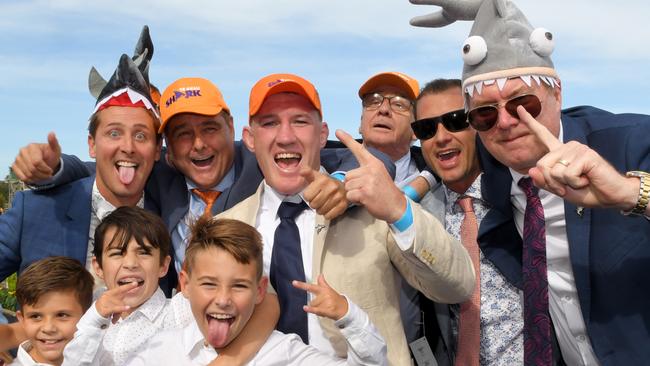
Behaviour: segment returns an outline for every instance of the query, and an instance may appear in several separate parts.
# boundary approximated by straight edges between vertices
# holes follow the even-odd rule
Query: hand
[[[54,133],[50,132],[47,139],[47,143],[33,143],[21,148],[11,168],[19,179],[24,182],[30,184],[50,178],[55,174],[59,167],[61,155],[61,148]]]
[[[323,215],[326,219],[331,220],[345,212],[349,204],[346,198],[346,191],[343,183],[325,174],[319,172],[304,166],[300,173],[308,183],[308,185],[303,192],[303,196],[311,208],[315,209],[318,214]]]
[[[97,312],[104,318],[112,317],[112,322],[116,323],[122,313],[129,310],[130,306],[124,304],[124,298],[127,292],[139,286],[137,282],[132,282],[107,291],[102,294],[96,302],[95,305]]]
[[[345,188],[347,192],[347,201],[363,205],[375,218],[392,223],[400,219],[406,209],[406,199],[403,193],[397,188],[381,161],[368,152],[365,147],[357,142],[348,134],[341,130],[336,130],[336,136],[353,154],[359,163],[360,167],[347,172],[345,180]]]
[[[296,280],[292,281],[292,285],[297,288],[316,295],[308,305],[303,306],[304,311],[310,313],[320,316],[326,317],[336,321],[342,318],[348,311],[348,306],[347,299],[332,288],[329,285],[325,280],[323,274],[319,274],[317,281],[317,284],[310,284]]]
[[[411,4],[422,5],[433,5],[440,6],[442,9],[427,15],[415,17],[411,19],[410,24],[414,26],[427,27],[443,27],[457,20],[474,20],[481,4],[484,0],[410,0]]]
[[[628,178],[623,176],[595,151],[584,145],[575,141],[571,141],[563,144],[544,126],[534,119],[523,107],[519,106],[517,111],[520,118],[549,150],[549,152],[537,162],[536,167],[531,168],[528,172],[535,185],[559,196],[577,205],[588,207],[616,207],[623,210],[630,209],[636,204],[640,183],[638,178]]]

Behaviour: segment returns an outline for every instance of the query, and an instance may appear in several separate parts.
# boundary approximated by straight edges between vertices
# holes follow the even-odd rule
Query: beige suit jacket
[[[402,251],[396,243],[387,223],[376,219],[363,207],[354,207],[330,222],[320,215],[316,215],[313,245],[312,279],[323,273],[329,284],[338,292],[346,295],[367,313],[386,341],[390,365],[410,365],[411,361],[399,312],[399,278],[400,274],[412,285],[434,301],[446,303],[460,303],[469,297],[474,287],[475,276],[470,258],[462,245],[446,233],[443,226],[417,204],[412,203],[412,208],[416,233],[414,241],[408,250]],[[263,186],[263,182],[255,194],[217,217],[238,219],[255,227]],[[320,323],[338,355],[344,358],[347,352],[345,340],[329,318],[320,318]]]

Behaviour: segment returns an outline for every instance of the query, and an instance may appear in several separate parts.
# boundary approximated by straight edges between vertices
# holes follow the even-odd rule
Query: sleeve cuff
[[[413,222],[413,217],[412,210],[410,202],[411,200],[407,198],[406,207],[405,211],[400,219],[390,224],[391,228],[396,231],[401,232],[405,231],[412,226]]]
[[[341,171],[337,171],[331,174],[332,179],[333,178],[342,182],[345,180],[345,173]]]
[[[360,310],[357,305],[350,300],[345,294],[342,294],[346,299],[348,306],[348,311],[343,317],[339,319],[334,322],[335,326],[340,329],[343,329],[352,325],[355,318]]]

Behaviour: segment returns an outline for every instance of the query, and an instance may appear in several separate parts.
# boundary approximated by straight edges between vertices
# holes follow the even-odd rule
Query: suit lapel
[[[584,208],[580,208],[568,201],[564,201],[566,229],[571,261],[576,287],[578,291],[580,304],[585,322],[588,323],[590,314],[590,284],[589,271],[590,237],[591,209]],[[564,141],[576,141],[586,145],[587,144],[586,137],[579,121],[573,119],[567,115],[563,114],[562,121]]]
[[[164,204],[161,202],[162,217],[166,222],[168,229],[170,233],[183,218],[189,209],[189,195],[185,178],[182,174],[178,173],[174,177],[169,189],[165,192],[161,192],[161,201],[175,202],[178,204],[172,205]]]
[[[91,199],[92,201],[92,188],[95,176],[94,175],[84,179],[76,184],[75,188],[71,190],[69,200],[70,205],[67,210],[66,215],[69,220],[64,225],[64,230],[63,240],[64,252],[68,256],[75,258],[85,265],[86,261],[88,245],[90,225],[90,219],[92,212]]]
[[[312,280],[315,282],[322,269],[323,254],[325,246],[325,241],[329,228],[330,221],[324,218],[324,216],[316,214],[315,219],[315,224],[313,242],[312,276]]]

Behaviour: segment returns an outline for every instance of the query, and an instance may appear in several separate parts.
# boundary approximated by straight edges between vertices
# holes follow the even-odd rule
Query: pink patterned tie
[[[476,275],[476,281],[472,297],[460,305],[460,316],[458,342],[458,346],[455,365],[479,366],[480,338],[480,274],[479,251],[477,240],[478,228],[477,219],[473,209],[472,201],[471,197],[466,196],[459,199],[457,202],[464,212],[464,217],[461,227],[461,241],[463,245],[467,250],[471,259]]]
[[[526,195],[527,203],[524,218],[522,260],[522,266],[524,301],[524,364],[532,366],[541,366],[552,365],[552,356],[548,294],[548,289],[544,211],[538,195],[538,188],[533,186],[531,178],[521,178],[518,184]]]

